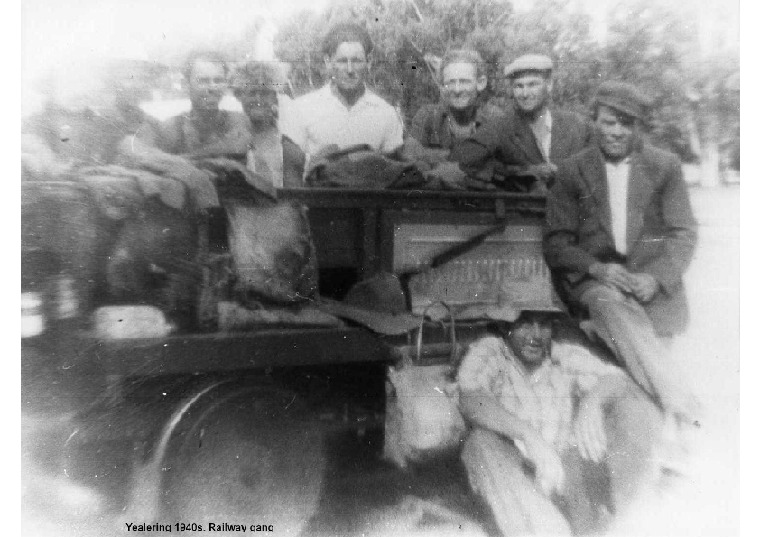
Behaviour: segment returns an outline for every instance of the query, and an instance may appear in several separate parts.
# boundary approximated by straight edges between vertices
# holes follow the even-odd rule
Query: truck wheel
[[[295,394],[281,388],[241,387],[219,393],[210,393],[205,403],[199,405],[184,418],[172,442],[164,467],[164,507],[171,520],[202,525],[204,531],[210,531],[210,524],[273,525],[274,535],[297,535],[316,511],[321,490],[325,463],[324,432],[317,421],[313,419]]]

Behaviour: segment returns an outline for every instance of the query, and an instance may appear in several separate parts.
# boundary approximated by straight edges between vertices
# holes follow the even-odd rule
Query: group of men
[[[365,86],[372,46],[365,30],[348,24],[326,39],[324,51],[331,80],[325,87],[296,101],[300,122],[283,132],[311,156],[332,144],[340,148],[363,143],[384,154],[423,160],[448,177],[460,175],[487,185],[524,181],[525,189],[548,193],[544,246],[545,260],[552,270],[557,290],[573,312],[588,316],[594,333],[606,343],[622,367],[572,367],[552,353],[552,321],[548,312],[524,311],[503,337],[482,339],[469,348],[458,373],[461,409],[472,428],[462,454],[473,488],[483,495],[504,535],[591,533],[602,531],[612,514],[623,512],[658,479],[654,455],[665,422],[688,428],[694,424],[699,409],[667,351],[668,339],[685,328],[687,312],[682,279],[696,244],[696,224],[677,157],[646,144],[642,131],[649,102],[635,86],[620,82],[603,82],[596,91],[590,120],[551,106],[553,61],[542,55],[523,55],[506,68],[514,103],[506,112],[481,101],[487,82],[482,58],[475,51],[455,50],[443,57],[439,71],[442,102],[419,109],[405,138],[398,114]],[[583,382],[590,374],[596,383]],[[598,493],[606,487],[606,500]]]
[[[581,382],[584,372],[570,369],[552,354],[552,323],[548,313],[525,311],[503,337],[484,339],[470,346],[459,371],[462,413],[472,426],[462,456],[474,488],[486,498],[504,535],[598,532],[605,513],[588,489],[605,462],[611,487],[608,512],[622,512],[645,486],[651,485],[651,452],[665,419],[688,425],[697,418],[694,401],[681,385],[678,370],[667,354],[667,339],[685,328],[687,317],[682,278],[696,246],[696,225],[677,157],[646,144],[642,132],[648,103],[636,87],[620,82],[602,82],[593,101],[591,120],[555,108],[551,102],[553,61],[544,55],[519,57],[505,69],[514,100],[506,111],[482,101],[487,82],[483,60],[476,51],[452,50],[443,59],[439,69],[440,103],[419,109],[406,133],[399,112],[366,86],[373,45],[367,31],[356,23],[334,25],[324,40],[323,53],[330,80],[324,87],[295,100],[287,116],[278,118],[276,87],[279,79],[264,65],[246,67],[232,86],[246,114],[222,111],[218,106],[228,86],[226,62],[210,53],[190,57],[185,69],[192,109],[159,125],[131,127],[129,152],[158,151],[172,155],[248,155],[247,169],[274,177],[275,186],[299,184],[307,161],[334,150],[363,144],[387,157],[428,162],[430,173],[450,177],[465,177],[484,188],[514,184],[548,194],[543,250],[558,291],[573,312],[588,316],[595,333],[607,344],[621,366],[597,374],[594,386]]]

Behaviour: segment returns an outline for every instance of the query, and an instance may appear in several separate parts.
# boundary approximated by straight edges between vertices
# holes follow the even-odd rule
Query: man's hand
[[[436,166],[431,170],[423,173],[425,178],[439,180],[444,188],[452,190],[465,190],[467,187],[466,178],[466,174],[460,169],[458,164],[454,162],[445,162]]]
[[[654,277],[646,273],[636,273],[634,274],[630,274],[630,282],[631,290],[638,300],[645,303],[651,301],[659,290],[659,283]]]
[[[604,413],[600,398],[588,393],[581,402],[578,416],[575,423],[575,434],[578,445],[579,452],[583,458],[597,463],[601,461],[606,451],[607,445],[607,441],[604,426]]]
[[[535,465],[536,471],[536,479],[541,489],[546,495],[550,495],[554,492],[561,492],[564,486],[565,475],[561,460],[557,452],[537,434],[531,434],[524,439],[526,450],[526,457]]]
[[[627,293],[633,292],[632,286],[631,275],[622,265],[611,263],[604,263],[596,262],[589,269],[589,274],[594,278],[606,284],[619,289]]]
[[[541,179],[547,180],[552,178],[556,175],[558,168],[555,164],[549,163],[540,163],[542,164],[530,165],[523,169],[518,175],[523,175],[534,176]]]

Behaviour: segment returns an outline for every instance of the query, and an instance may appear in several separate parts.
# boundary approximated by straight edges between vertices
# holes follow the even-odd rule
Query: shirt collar
[[[551,132],[553,121],[553,117],[549,108],[546,108],[543,114],[537,119],[535,123],[536,125],[543,124],[546,128],[548,132]]]
[[[618,168],[622,166],[629,166],[631,161],[631,156],[629,153],[629,155],[617,163],[609,161],[605,159],[605,163],[607,166],[611,166],[615,168]]]
[[[362,106],[372,106],[376,104],[375,100],[373,98],[374,95],[365,84],[364,92],[359,98],[353,106],[349,107],[345,102],[332,82],[327,84],[326,88],[331,97],[341,104],[343,107],[353,109]]]
[[[476,127],[480,127],[482,123],[488,119],[486,115],[485,109],[486,107],[484,103],[479,100],[476,103],[477,109],[476,107],[475,121]],[[444,103],[438,103],[438,113],[441,121],[447,120],[450,115],[449,107]]]

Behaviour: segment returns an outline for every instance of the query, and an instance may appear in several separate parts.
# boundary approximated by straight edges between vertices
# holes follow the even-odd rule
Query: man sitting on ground
[[[650,399],[621,369],[605,363],[591,354],[563,353],[552,345],[553,325],[545,306],[525,309],[502,337],[486,337],[471,345],[459,369],[460,407],[463,415],[472,427],[463,449],[462,456],[472,487],[489,505],[499,528],[504,535],[570,535],[603,531],[610,512],[620,514],[654,484],[657,474],[652,462],[653,446],[660,433],[661,419],[657,409]]]

